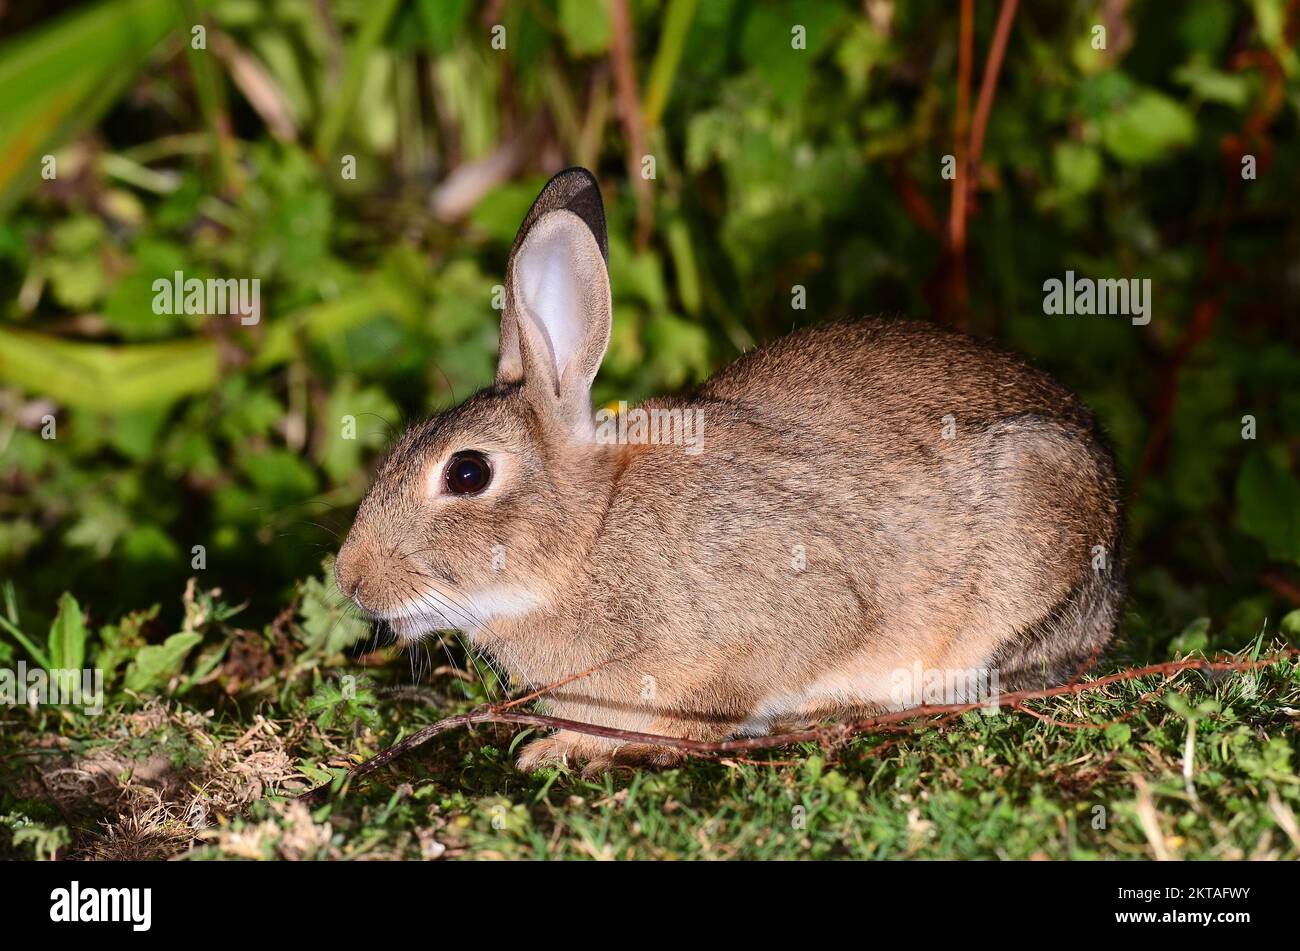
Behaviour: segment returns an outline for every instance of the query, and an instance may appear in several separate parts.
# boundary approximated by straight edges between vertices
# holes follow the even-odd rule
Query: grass
[[[742,760],[694,760],[681,769],[612,774],[591,780],[561,769],[525,776],[512,767],[512,752],[525,736],[501,726],[443,735],[315,809],[292,798],[316,783],[340,780],[346,768],[434,720],[499,694],[491,677],[467,662],[414,678],[404,659],[378,650],[359,663],[336,649],[350,620],[336,611],[323,583],[309,582],[297,607],[260,633],[240,629],[237,614],[208,594],[186,594],[187,633],[203,635],[195,657],[147,692],[116,689],[100,717],[57,708],[0,708],[0,854],[18,857],[246,859],[506,858],[625,859],[910,858],[955,859],[1300,858],[1300,782],[1296,770],[1300,665],[1290,659],[1252,673],[1209,674],[1184,670],[1159,692],[1160,678],[1114,684],[1092,693],[1043,701],[1036,709],[1059,720],[1098,724],[1096,729],[1069,729],[1022,714],[967,714],[947,725],[901,735],[862,737],[835,751],[807,745]],[[1262,634],[1246,653],[1268,652]]]

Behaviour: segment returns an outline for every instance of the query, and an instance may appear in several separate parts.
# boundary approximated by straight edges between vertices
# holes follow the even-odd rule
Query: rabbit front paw
[[[608,741],[564,730],[530,742],[521,750],[516,762],[517,768],[524,772],[531,772],[551,766],[570,767],[589,762],[609,753],[613,745]]]
[[[556,734],[538,739],[527,744],[519,754],[516,764],[521,771],[530,772],[552,766],[571,768],[581,766],[583,775],[591,777],[618,768],[629,769],[642,767],[667,768],[682,765],[687,755],[676,748],[637,743],[620,745],[612,741],[561,730]]]

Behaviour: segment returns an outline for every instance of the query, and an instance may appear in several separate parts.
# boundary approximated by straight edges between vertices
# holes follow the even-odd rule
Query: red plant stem
[[[611,28],[611,56],[617,97],[626,141],[626,163],[629,179],[635,196],[637,212],[636,247],[643,248],[648,244],[653,228],[653,198],[648,181],[643,177],[641,165],[645,151],[645,140],[634,63],[634,37],[632,21],[627,0],[610,0]]]
[[[1019,0],[1003,0],[982,78],[973,124],[969,157],[969,188],[973,192],[986,131],[995,95],[997,82]]]
[[[649,744],[682,750],[695,755],[752,751],[814,741],[828,746],[856,735],[936,715],[952,716],[993,706],[1029,713],[1043,720],[1044,715],[1023,709],[1024,701],[1093,691],[1112,684],[1153,676],[1171,676],[1186,670],[1217,671],[1246,671],[1266,667],[1300,656],[1296,649],[1285,649],[1270,657],[1255,661],[1217,660],[1183,660],[1127,669],[1086,683],[1075,682],[1040,690],[1011,692],[983,702],[955,704],[928,704],[843,723],[825,725],[794,732],[711,742],[621,729],[545,715],[507,710],[505,704],[494,704],[435,722],[350,770],[348,782],[368,774],[440,734],[456,729],[487,723],[515,724],[574,732],[624,742]],[[329,787],[323,785],[302,795],[316,796]],[[1049,720],[1054,725],[1067,726],[1057,721]],[[553,688],[545,686],[538,694]]]
[[[967,136],[972,65],[974,0],[962,0],[959,43],[958,78],[954,140],[956,175],[954,179],[949,221],[949,246],[954,262],[960,263],[964,255],[966,231],[966,216]]]

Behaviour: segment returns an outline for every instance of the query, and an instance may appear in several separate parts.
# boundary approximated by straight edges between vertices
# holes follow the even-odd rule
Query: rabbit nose
[[[334,568],[336,583],[342,593],[353,600],[364,610],[368,610],[361,600],[361,591],[364,581],[362,558],[355,545],[345,543],[337,557]]]

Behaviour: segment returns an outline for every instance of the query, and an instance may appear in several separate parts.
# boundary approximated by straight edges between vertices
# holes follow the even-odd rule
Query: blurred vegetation
[[[108,616],[172,597],[191,572],[191,546],[207,547],[207,578],[265,622],[337,540],[378,456],[402,424],[490,381],[498,319],[490,301],[521,213],[551,170],[579,162],[599,171],[609,207],[616,330],[596,396],[627,400],[690,385],[752,343],[823,318],[884,311],[936,318],[996,336],[1059,375],[1101,412],[1131,483],[1132,576],[1142,627],[1213,613],[1245,636],[1296,595],[1300,547],[1300,353],[1296,347],[1300,85],[1295,18],[1282,1],[1028,5],[1018,12],[991,114],[966,248],[967,300],[947,301],[943,221],[952,187],[940,170],[953,145],[958,25],[945,3],[633,3],[632,77],[642,92],[635,133],[655,167],[643,195],[611,59],[612,6],[590,0],[520,3],[347,3],[121,0],[36,13],[8,10],[0,82],[13,106],[0,120],[0,347],[0,560],[26,610],[48,618],[67,588]],[[1040,283],[1069,269],[1099,277],[1151,277],[1155,312],[1147,328],[1106,317],[1044,317]],[[264,306],[260,323],[154,314],[152,282],[181,271],[188,277],[259,277]],[[976,69],[992,36],[994,4],[982,4],[975,22]],[[342,439],[343,414],[357,417],[359,439]],[[1242,181],[1242,155],[1256,156],[1257,179]],[[1093,49],[1093,25],[1108,29],[1108,49]],[[792,24],[806,27],[806,49],[792,49]],[[807,287],[807,309],[792,309],[793,286]],[[44,414],[55,416],[57,439],[41,438]],[[41,178],[43,156],[55,157],[56,178]],[[1256,418],[1256,439],[1241,438],[1246,414]]]
[[[1131,602],[1125,641],[1135,656],[1154,656],[1196,617],[1213,617],[1192,646],[1241,646],[1300,600],[1300,349],[1297,187],[1300,182],[1300,15],[1285,0],[1020,4],[992,102],[964,251],[957,261],[944,234],[953,187],[941,171],[954,146],[960,49],[955,3],[635,0],[625,30],[618,3],[573,0],[316,2],[309,0],[114,0],[2,8],[0,62],[0,442],[0,573],[14,580],[11,617],[43,630],[70,589],[98,625],[161,604],[140,637],[156,645],[183,628],[177,593],[192,575],[244,609],[243,624],[268,625],[339,541],[376,461],[406,420],[444,407],[492,379],[497,323],[492,301],[515,229],[542,180],[565,164],[587,164],[600,175],[609,214],[615,333],[595,396],[631,400],[692,385],[748,347],[806,323],[857,313],[902,313],[949,322],[998,339],[1056,374],[1096,408],[1115,442],[1130,490]],[[1045,317],[1042,282],[1070,270],[1084,276],[1150,278],[1155,302],[1149,326],[1114,317]],[[155,315],[153,281],[174,274],[260,279],[262,320]],[[1000,4],[975,4],[973,105]],[[792,49],[792,24],[806,29],[806,49]],[[359,438],[343,438],[342,417],[355,416]],[[1242,179],[1242,156],[1253,156],[1258,177]],[[193,546],[206,546],[206,568],[192,568]],[[806,287],[806,309],[792,308],[793,287]]]
[[[1300,7],[1286,0],[1020,2],[990,100],[981,91],[1004,1],[864,0],[338,0],[61,0],[0,10],[0,530],[0,663],[102,668],[111,700],[102,718],[65,707],[1,710],[0,854],[160,858],[194,846],[211,857],[849,855],[1294,857],[1297,664],[1239,678],[1183,677],[1165,693],[1134,683],[1046,709],[1107,728],[1072,731],[1026,717],[968,718],[956,729],[903,739],[864,738],[829,763],[810,748],[787,763],[708,763],[623,781],[517,775],[505,731],[448,736],[342,802],[312,814],[268,796],[324,781],[445,712],[499,696],[503,685],[450,643],[447,666],[376,649],[324,571],[378,460],[406,421],[445,407],[492,379],[498,315],[492,304],[516,227],[543,180],[570,163],[597,171],[609,213],[615,334],[595,392],[601,402],[686,388],[754,344],[827,317],[896,312],[948,323],[1003,341],[1081,392],[1114,438],[1129,494],[1130,608],[1112,664],[1230,648],[1254,656],[1300,635],[1300,430],[1300,55]],[[1151,279],[1152,321],[1043,315],[1043,282],[1065,274]],[[184,276],[261,280],[260,321],[155,314],[153,281]],[[961,128],[985,131],[965,218],[951,216],[955,187],[942,175]],[[792,802],[807,808],[807,834],[789,831]],[[963,8],[974,11],[969,47],[959,27]],[[1097,803],[1114,822],[1097,832]]]

